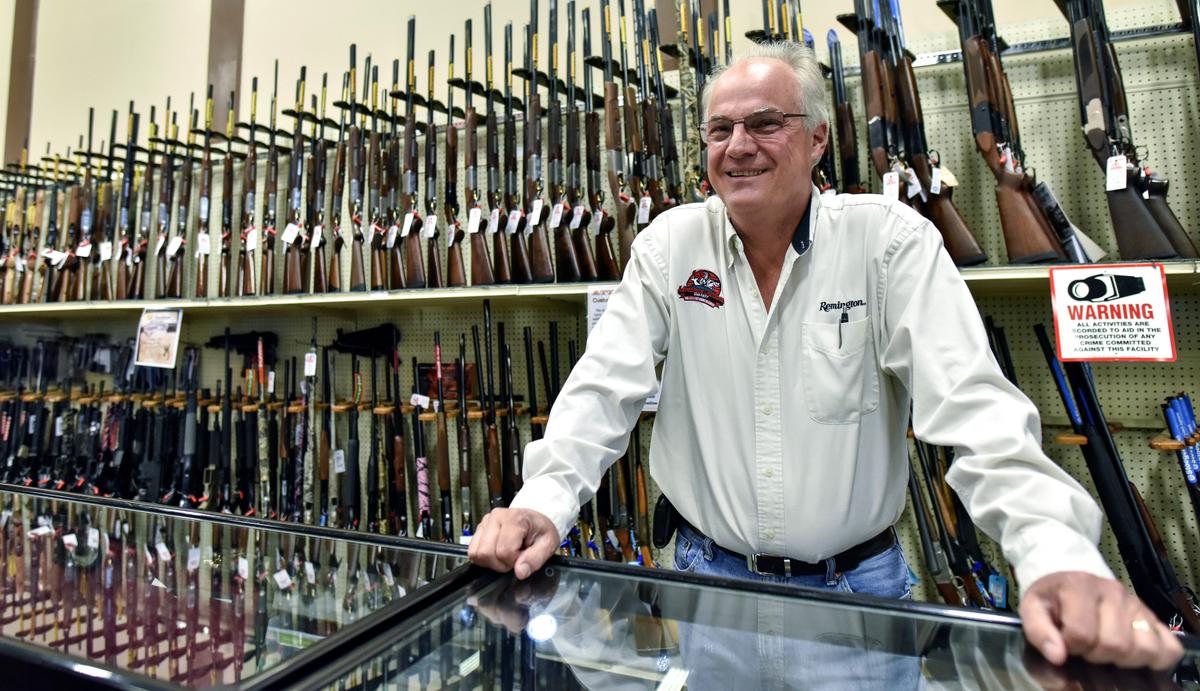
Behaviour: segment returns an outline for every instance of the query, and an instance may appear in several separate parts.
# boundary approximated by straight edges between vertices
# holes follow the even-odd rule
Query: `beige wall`
[[[0,0],[0,59],[5,67],[0,70],[0,104],[7,104],[9,89],[10,72],[8,65],[11,58],[16,0]],[[5,134],[7,126],[7,108],[0,105],[0,152],[4,151],[5,143]]]
[[[132,98],[144,114],[152,101],[161,110],[168,94],[182,117],[190,91],[202,98],[206,77],[210,0],[167,2],[159,0],[109,0],[105,2],[42,0],[38,19],[37,58],[33,98],[32,148],[40,157],[48,140],[61,153],[86,129],[88,105],[96,107],[96,142],[107,137],[111,109],[123,112]],[[410,14],[417,15],[416,64],[418,92],[425,93],[427,51],[437,50],[438,99],[445,99],[446,55],[450,33],[459,34],[455,67],[461,77],[464,67],[462,32],[465,18],[474,18],[475,76],[484,79],[483,0],[432,3],[388,0],[358,0],[334,8],[325,0],[250,0],[246,1],[240,117],[248,117],[250,78],[260,78],[259,120],[266,121],[274,59],[280,60],[280,109],[290,107],[300,64],[309,67],[308,94],[315,93],[322,71],[330,74],[330,103],[338,97],[341,74],[347,67],[349,42],[358,42],[360,69],[368,53],[380,67],[381,83],[391,86],[391,60],[405,57],[405,21]],[[909,42],[917,51],[955,43],[954,27],[931,0],[900,0]],[[858,61],[855,38],[836,23],[836,15],[852,11],[853,0],[809,1],[804,5],[804,24],[817,37],[818,53],[825,56],[825,32],[838,26],[848,64]],[[522,30],[530,11],[527,1],[497,0],[493,6],[496,78],[500,80],[504,23],[514,21],[514,59],[523,61]],[[1020,23],[1048,19],[1060,23],[1063,36],[1068,28],[1049,0],[1005,0],[994,5],[1002,29]],[[736,49],[749,44],[742,34],[761,25],[760,3],[754,0],[731,1]],[[0,96],[6,95],[14,0],[0,1]],[[1173,4],[1173,0],[1105,0],[1112,16],[1131,5]],[[545,68],[549,1],[540,0],[540,55]],[[565,46],[566,0],[560,4],[560,39]],[[599,52],[600,18],[593,16],[594,49]],[[578,4],[599,13],[599,0],[588,0]],[[454,97],[462,105],[462,91]]]
[[[115,0],[104,2],[80,2],[69,0],[41,0],[37,25],[37,51],[30,139],[32,149],[41,157],[48,141],[56,152],[65,152],[66,146],[76,147],[79,135],[86,134],[88,106],[96,107],[95,143],[108,138],[111,111],[116,108],[121,114],[117,137],[123,138],[124,114],[131,99],[143,116],[141,134],[143,142],[147,128],[146,119],[151,103],[158,106],[160,123],[166,98],[171,96],[173,110],[186,110],[189,91],[196,90],[202,100],[206,69],[210,0],[188,0],[184,2],[164,2],[157,0]]]

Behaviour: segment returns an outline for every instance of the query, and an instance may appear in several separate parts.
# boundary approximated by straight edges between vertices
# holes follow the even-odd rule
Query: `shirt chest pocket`
[[[803,324],[802,386],[809,413],[813,420],[826,424],[849,424],[858,422],[862,415],[877,410],[879,403],[879,375],[875,360],[870,317],[859,320],[837,323],[807,323]]]

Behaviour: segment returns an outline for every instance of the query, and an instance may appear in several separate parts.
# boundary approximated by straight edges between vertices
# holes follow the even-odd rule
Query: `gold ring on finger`
[[[1133,630],[1141,632],[1151,632],[1151,623],[1146,619],[1140,618],[1132,621],[1131,626]]]

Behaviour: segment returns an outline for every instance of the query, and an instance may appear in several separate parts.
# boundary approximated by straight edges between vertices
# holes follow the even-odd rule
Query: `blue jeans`
[[[920,659],[913,654],[916,647],[912,620],[896,614],[868,608],[857,610],[804,599],[762,597],[726,591],[719,593],[698,593],[695,620],[679,622],[681,665],[689,671],[688,688],[697,691],[727,691],[740,688],[839,691],[914,689],[920,688]],[[889,598],[909,599],[908,568],[898,544],[865,561],[851,571],[842,574],[831,569],[826,575],[783,577],[758,575],[748,571],[746,563],[718,550],[711,539],[684,525],[676,535],[675,568],[682,571],[872,595]]]
[[[676,570],[774,583],[787,584],[845,592],[866,594],[895,599],[912,599],[908,578],[908,566],[898,543],[883,552],[861,562],[855,569],[844,573],[834,571],[831,563],[826,575],[773,576],[753,573],[748,570],[745,560],[737,559],[717,548],[712,539],[683,524],[676,533],[674,565]]]

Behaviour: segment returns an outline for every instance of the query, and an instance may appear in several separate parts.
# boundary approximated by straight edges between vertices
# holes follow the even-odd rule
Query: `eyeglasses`
[[[779,132],[790,118],[806,117],[805,113],[784,113],[778,110],[765,110],[753,113],[741,119],[731,119],[719,117],[710,119],[701,124],[700,131],[701,139],[706,143],[724,143],[732,137],[735,125],[742,123],[747,134],[755,138],[762,138],[769,137]]]

